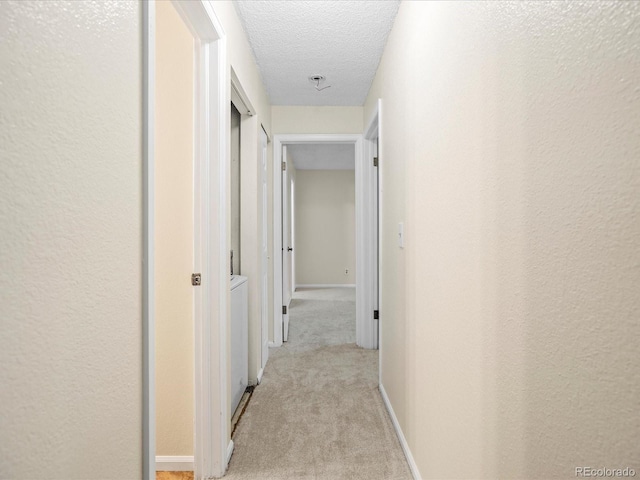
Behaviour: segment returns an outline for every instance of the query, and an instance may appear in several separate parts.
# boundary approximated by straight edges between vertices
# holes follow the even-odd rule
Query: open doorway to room
[[[269,255],[268,234],[268,183],[267,167],[268,163],[267,146],[269,139],[252,103],[233,67],[231,67],[230,98],[230,182],[231,242],[229,254],[231,268],[231,349],[230,353],[231,373],[231,431],[233,432],[253,388],[260,383],[268,357],[269,334],[268,327],[268,289],[269,285],[268,266]],[[238,315],[239,311],[244,311],[244,315]]]
[[[144,150],[143,339],[143,479],[156,479],[156,470],[193,470],[195,478],[221,476],[226,469],[233,445],[229,440],[227,375],[226,367],[227,345],[227,299],[228,279],[226,211],[227,189],[224,184],[227,174],[224,134],[228,126],[227,112],[220,100],[226,96],[225,78],[224,35],[219,21],[205,0],[190,2],[143,2],[144,122]]]
[[[283,172],[282,195],[283,245],[283,305],[288,306],[285,317],[283,339],[291,343],[298,343],[306,346],[350,344],[356,343],[356,249],[355,238],[356,228],[355,205],[355,144],[310,143],[284,145],[283,158],[286,168]]]
[[[377,187],[374,183],[374,159],[364,159],[363,136],[337,134],[299,135],[277,135],[274,139],[274,278],[274,346],[279,346],[288,339],[290,319],[291,297],[298,288],[355,288],[355,344],[365,348],[377,348],[377,321],[375,317],[373,269],[378,267],[374,257],[377,253],[377,236],[373,222],[377,215],[377,201],[373,202]],[[349,191],[354,202],[344,202]],[[296,155],[300,169],[296,168]],[[303,200],[302,208],[297,200]],[[292,200],[291,191],[296,192]]]
[[[202,273],[195,261],[198,226],[195,211],[197,199],[194,184],[196,148],[194,142],[196,125],[195,118],[195,39],[187,24],[171,2],[157,2],[155,12],[155,168],[154,263],[155,315],[156,411],[155,462],[157,471],[194,471],[195,377],[194,331],[195,327],[195,289],[190,280],[193,273]]]

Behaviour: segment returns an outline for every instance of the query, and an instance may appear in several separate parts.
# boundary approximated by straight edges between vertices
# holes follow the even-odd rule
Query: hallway
[[[640,1],[289,1],[215,0],[171,1],[3,0],[0,4],[0,223],[0,405],[0,479],[153,480],[158,469],[178,477],[246,479],[410,478],[416,479],[567,479],[637,475],[640,470],[640,321]],[[294,235],[292,244],[283,245],[281,181],[288,177],[285,146],[338,137],[355,146],[355,208],[379,206],[377,222],[356,220],[356,254],[377,250],[378,304],[369,306],[376,290],[357,288],[357,325],[379,318],[379,351],[360,350],[353,341],[351,290],[302,290],[283,321],[291,285],[349,285],[373,278],[373,265],[334,254],[330,262]],[[247,339],[231,352],[232,319],[230,292],[230,250],[241,264],[235,273],[247,277]],[[240,242],[231,246],[231,103],[240,109]],[[247,384],[259,384],[235,433],[229,428],[232,353],[247,364]],[[290,247],[296,269],[307,250],[328,275],[314,279],[294,270],[284,289],[281,276]],[[301,169],[294,192],[335,191],[342,184]],[[334,251],[334,227],[321,220],[315,238]],[[314,211],[328,212],[327,200],[294,210],[309,220]],[[178,35],[163,22],[163,7],[171,8]],[[154,280],[176,262],[175,272],[160,285]],[[357,344],[374,339],[357,329]],[[351,216],[339,212],[326,215],[351,222]],[[290,319],[289,341],[280,346]]]
[[[297,290],[291,304],[289,341],[282,347],[272,350],[262,383],[257,387],[233,437],[235,448],[226,477],[230,479],[410,479],[411,475],[378,389],[378,352],[355,347],[355,290],[350,288],[308,289]]]

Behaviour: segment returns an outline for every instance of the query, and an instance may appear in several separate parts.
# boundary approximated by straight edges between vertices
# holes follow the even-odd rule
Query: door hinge
[[[286,162],[284,161],[282,161],[282,171],[285,171],[286,169]]]
[[[201,274],[199,273],[193,273],[191,276],[191,284],[194,286],[200,286],[201,284]]]
[[[374,320],[379,320],[379,310],[374,310]]]
[[[285,316],[287,313],[287,306],[283,306],[282,308],[282,312]]]
[[[374,157],[373,160],[373,165],[374,167],[378,167],[378,157]]]

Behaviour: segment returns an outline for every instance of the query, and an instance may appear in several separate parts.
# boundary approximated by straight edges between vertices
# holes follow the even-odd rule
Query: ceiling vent
[[[315,84],[314,88],[318,91],[322,91],[323,90],[331,87],[331,85],[323,86],[325,87],[320,87],[320,84],[325,82],[326,78],[322,75],[312,75],[308,77],[310,82]]]

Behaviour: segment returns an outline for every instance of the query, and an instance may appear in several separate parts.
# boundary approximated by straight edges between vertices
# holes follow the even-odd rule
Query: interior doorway
[[[260,383],[269,354],[269,258],[269,223],[268,154],[267,147],[269,139],[250,98],[232,66],[231,70],[231,107],[239,112],[239,134],[240,140],[239,167],[231,174],[232,214],[240,220],[232,224],[238,238],[235,248],[240,250],[240,262],[236,264],[233,273],[247,278],[248,288],[248,385],[253,386]],[[234,264],[238,255],[234,252]],[[235,202],[235,210],[240,210],[233,213]]]
[[[380,330],[379,326],[382,314],[380,290],[381,266],[380,262],[381,238],[380,225],[382,225],[382,164],[383,160],[381,147],[382,143],[381,124],[381,116],[382,102],[379,98],[364,133],[364,142],[363,153],[364,163],[373,166],[364,170],[363,187],[363,193],[365,203],[371,206],[363,216],[363,229],[366,233],[367,238],[363,243],[364,252],[363,252],[365,272],[371,279],[363,296],[363,303],[370,306],[373,310],[373,322],[367,324],[367,328],[362,331],[362,342],[380,350]]]
[[[274,346],[280,346],[286,340],[285,333],[288,327],[286,314],[291,288],[287,282],[285,270],[290,267],[286,257],[290,254],[287,234],[288,228],[283,208],[288,197],[289,183],[286,176],[282,174],[286,159],[286,147],[294,145],[325,144],[331,145],[350,144],[354,146],[355,156],[356,263],[356,343],[363,348],[377,348],[377,327],[374,317],[373,290],[373,280],[371,274],[374,268],[373,259],[375,242],[371,242],[373,224],[371,217],[377,214],[377,208],[370,203],[372,197],[374,165],[364,157],[363,135],[323,134],[293,134],[289,135],[275,135],[274,143],[274,264]],[[375,339],[371,334],[376,331]]]
[[[240,275],[242,271],[241,264],[241,196],[241,114],[232,100],[230,107],[230,243],[230,275]]]
[[[156,355],[156,469],[161,470],[193,470],[195,385],[194,380],[194,363],[195,288],[190,280],[193,273],[200,273],[200,266],[195,260],[198,225],[194,210],[200,199],[196,197],[193,180],[195,172],[194,117],[195,100],[194,37],[182,18],[171,2],[161,2],[156,5],[155,80],[155,215],[154,219],[155,263],[154,287],[155,291],[156,333],[155,343]]]
[[[268,136],[263,127],[260,133],[261,155],[261,197],[262,201],[261,218],[262,229],[261,234],[261,262],[262,266],[261,283],[261,289],[262,293],[261,302],[261,367],[258,374],[257,380],[260,384],[269,355],[269,313],[268,309],[269,301],[269,275],[268,262],[269,258],[268,243],[268,153],[267,149],[268,145]]]
[[[192,72],[191,98],[192,114],[192,153],[190,158],[180,158],[184,163],[180,172],[191,177],[192,194],[182,201],[191,203],[190,214],[185,214],[192,222],[191,268],[186,270],[200,275],[193,279],[183,271],[175,281],[185,283],[192,291],[191,307],[193,352],[192,373],[193,382],[192,413],[189,423],[193,426],[191,455],[178,455],[177,464],[191,463],[196,479],[223,476],[234,444],[229,440],[228,423],[227,365],[228,279],[226,212],[228,191],[224,184],[227,177],[225,132],[228,126],[227,110],[221,100],[227,98],[224,34],[220,23],[206,0],[197,0],[192,2],[174,1],[167,5],[175,9],[191,34],[192,55],[188,56],[189,66],[184,70]],[[156,90],[157,84],[156,65],[156,2],[143,2],[143,60],[144,64],[143,103],[144,120],[143,161],[144,194],[143,199],[143,351],[143,457],[142,471],[144,480],[153,480],[156,476],[156,372],[156,337],[157,317],[156,300],[159,296],[156,286],[156,213],[161,201],[156,180],[156,142],[163,133],[156,125]]]

